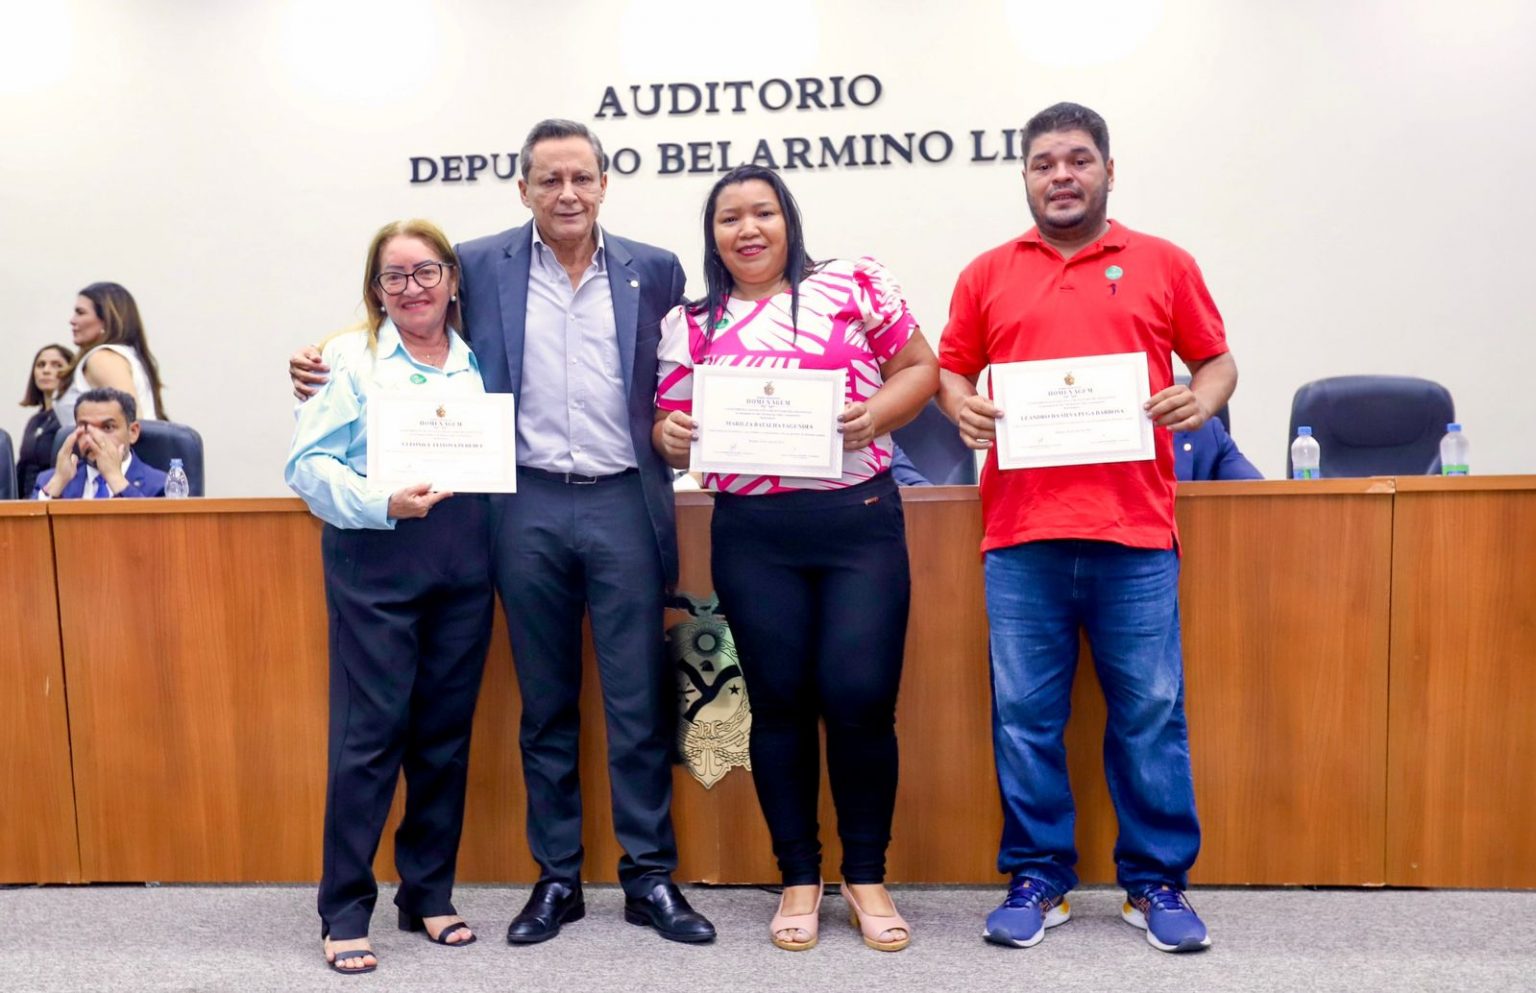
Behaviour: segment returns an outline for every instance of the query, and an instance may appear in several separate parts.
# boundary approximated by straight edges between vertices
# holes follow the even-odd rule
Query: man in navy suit
[[[582,613],[589,613],[604,701],[615,832],[625,852],[618,865],[628,919],[678,941],[710,941],[715,931],[671,883],[677,850],[670,815],[676,686],[664,653],[663,597],[678,575],[671,473],[651,447],[660,319],[683,298],[685,276],[675,254],[605,232],[596,222],[607,184],[606,160],[597,137],[579,123],[549,119],[533,127],[521,152],[519,190],[533,222],[459,247],[464,320],[488,390],[517,395],[518,494],[501,499],[496,566],[522,698],[521,748],[528,807],[528,840],[542,877],[507,935],[511,944],[541,942],[581,915],[582,815],[577,770]]]
[[[33,498],[41,500],[163,497],[166,474],[135,456],[131,448],[140,435],[135,399],[130,394],[103,386],[86,392],[78,398],[75,415],[76,427],[61,445],[55,467],[39,474]]]
[[[664,653],[663,596],[678,574],[671,472],[649,444],[654,415],[660,319],[683,298],[685,276],[675,254],[605,232],[596,222],[607,184],[606,161],[598,137],[578,122],[546,119],[531,129],[520,154],[519,193],[534,217],[527,225],[458,246],[463,317],[487,390],[516,395],[517,494],[493,497],[497,586],[503,602],[522,700],[520,743],[527,797],[527,835],[542,877],[506,935],[511,944],[541,943],[584,915],[578,744],[583,612],[589,614],[603,695],[615,833],[625,853],[618,864],[627,920],[680,942],[704,942],[716,936],[710,921],[693,910],[671,879],[678,860],[670,810],[676,709],[675,680]],[[297,394],[307,396],[306,384],[323,381],[318,353],[304,349],[289,361]]]
[[[1264,477],[1241,452],[1218,417],[1211,417],[1198,429],[1188,432],[1175,432],[1173,436],[1176,478],[1182,481],[1201,480],[1256,480]]]

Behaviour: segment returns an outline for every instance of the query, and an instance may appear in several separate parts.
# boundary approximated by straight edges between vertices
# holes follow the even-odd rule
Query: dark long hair
[[[36,384],[35,369],[37,363],[45,351],[57,351],[63,356],[66,370],[72,367],[75,358],[73,350],[60,344],[48,344],[37,350],[28,369],[27,385],[20,405],[24,407],[46,407],[50,398],[46,398]]]
[[[706,345],[713,340],[716,324],[724,310],[725,301],[734,287],[734,281],[719,253],[713,229],[713,220],[719,196],[724,188],[759,179],[772,188],[779,202],[785,221],[787,247],[784,276],[790,287],[792,327],[797,334],[799,282],[819,270],[826,263],[815,261],[806,251],[799,207],[787,186],[776,171],[755,165],[743,165],[733,169],[720,178],[711,190],[703,210],[705,294],[686,303],[687,311],[692,316],[706,315],[705,335]]]
[[[157,364],[150,349],[136,302],[130,292],[119,284],[111,282],[95,282],[79,291],[79,295],[89,299],[104,327],[103,336],[98,344],[114,344],[133,348],[141,360],[148,378],[155,407],[154,415],[162,420],[167,419],[161,396],[162,385]],[[79,366],[97,345],[91,345],[83,348],[68,368],[60,376],[58,395],[62,396]]]

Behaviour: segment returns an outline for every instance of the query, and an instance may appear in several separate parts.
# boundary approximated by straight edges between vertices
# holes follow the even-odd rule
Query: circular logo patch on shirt
[[[420,373],[413,373],[410,377],[410,381],[415,384],[425,384],[427,381],[426,377]]]
[[[1106,268],[1105,273],[1106,278],[1113,280],[1119,279],[1124,275],[1124,271],[1119,265],[1112,265]]]

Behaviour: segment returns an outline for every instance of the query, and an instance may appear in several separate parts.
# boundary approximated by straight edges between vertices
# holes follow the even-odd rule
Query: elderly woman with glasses
[[[377,891],[372,864],[402,767],[406,782],[406,809],[395,839],[400,928],[424,933],[440,946],[463,947],[476,937],[454,910],[452,894],[463,815],[472,720],[493,619],[487,505],[483,496],[434,492],[428,480],[393,490],[371,484],[367,474],[367,410],[381,394],[418,391],[436,399],[484,392],[476,360],[459,334],[456,262],[450,242],[434,224],[414,219],[384,226],[368,248],[364,286],[366,325],[330,338],[322,352],[331,378],[300,410],[284,478],[324,522],[322,552],[329,621],[330,686],[329,757],[319,908],[327,961],[336,972],[372,972],[378,963],[367,937]]]

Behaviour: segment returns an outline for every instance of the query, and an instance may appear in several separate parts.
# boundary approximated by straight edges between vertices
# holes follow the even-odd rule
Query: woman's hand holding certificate
[[[838,414],[842,411],[846,387],[846,371],[700,365],[695,368],[693,407],[696,428],[692,433],[689,469],[696,472],[826,478],[840,478],[843,470],[843,436],[839,430]],[[663,443],[671,426],[663,426]]]
[[[414,393],[381,393],[371,398],[368,407],[368,477],[373,484],[389,491],[426,481],[432,489],[473,493],[516,492],[515,404],[511,394],[455,394],[429,397]]]

